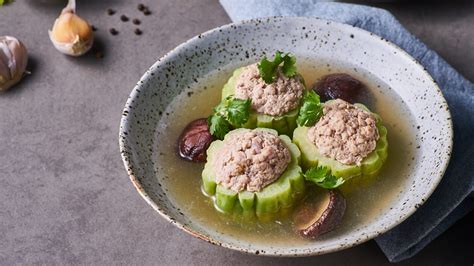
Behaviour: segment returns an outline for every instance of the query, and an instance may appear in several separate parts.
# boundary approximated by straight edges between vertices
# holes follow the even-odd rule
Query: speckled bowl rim
[[[169,60],[179,53],[189,45],[200,39],[217,31],[231,28],[237,26],[262,22],[268,19],[299,19],[318,20],[327,23],[335,24],[339,27],[346,28],[364,35],[369,38],[378,38],[384,40],[387,45],[391,46],[399,52],[400,56],[404,56],[410,59],[421,69],[423,73],[430,77],[434,87],[443,100],[441,104],[446,112],[449,123],[447,152],[442,154],[446,157],[443,161],[442,170],[435,181],[430,188],[426,190],[424,195],[417,205],[415,204],[400,216],[391,225],[384,228],[380,231],[374,230],[369,231],[362,240],[348,242],[320,251],[312,251],[306,248],[309,252],[286,254],[279,254],[262,252],[258,249],[252,248],[242,248],[229,243],[221,242],[194,230],[177,221],[169,215],[154,202],[148,195],[137,178],[131,163],[133,161],[127,148],[125,141],[129,127],[128,122],[128,116],[123,116],[120,123],[119,142],[120,151],[123,162],[132,183],[138,192],[149,205],[165,219],[177,227],[193,236],[215,245],[246,253],[274,257],[299,257],[319,255],[333,252],[345,249],[361,244],[378,236],[388,231],[401,223],[413,214],[432,194],[442,179],[450,161],[453,143],[453,128],[451,116],[448,105],[439,87],[436,82],[424,67],[420,63],[404,50],[395,44],[373,33],[354,26],[317,17],[291,17],[274,16],[262,18],[246,20],[234,23],[230,23],[207,31],[192,38],[182,43],[164,55],[148,69],[135,86],[128,99],[124,107],[124,111],[128,110],[134,100],[139,95],[142,82],[148,79],[151,75],[153,69]]]

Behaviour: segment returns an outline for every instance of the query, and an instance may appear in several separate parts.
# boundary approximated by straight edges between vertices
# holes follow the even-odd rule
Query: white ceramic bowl
[[[124,110],[120,128],[120,147],[123,160],[132,182],[144,199],[166,219],[185,231],[208,242],[241,251],[265,255],[291,256],[320,254],[347,248],[378,236],[405,220],[430,196],[441,179],[449,161],[452,144],[452,128],[449,110],[441,92],[430,75],[408,54],[393,44],[369,32],[347,25],[314,18],[280,18],[276,17],[232,24],[211,30],[180,45],[158,61],[145,73],[132,92]],[[297,246],[276,246],[251,243],[225,235],[195,223],[192,217],[186,217],[169,199],[154,168],[153,153],[156,127],[164,109],[173,98],[196,80],[217,69],[225,71],[257,61],[264,53],[272,54],[277,50],[289,52],[300,58],[315,59],[324,58],[347,63],[355,68],[362,69],[388,85],[404,102],[413,116],[413,126],[417,131],[416,145],[418,149],[414,158],[415,165],[392,203],[383,214],[364,226],[356,226],[344,234]]]

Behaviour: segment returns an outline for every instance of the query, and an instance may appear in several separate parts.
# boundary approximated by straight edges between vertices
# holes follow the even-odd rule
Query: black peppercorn
[[[151,14],[151,11],[147,8],[145,8],[143,12],[144,15],[147,16]]]
[[[111,9],[107,9],[107,14],[110,15],[114,15],[116,13],[115,10]]]
[[[109,30],[112,35],[117,35],[119,32],[114,28],[112,28]]]
[[[122,22],[126,22],[130,20],[129,19],[126,15],[122,15],[120,18]]]
[[[138,19],[133,19],[132,23],[133,21],[133,24],[138,25],[142,24],[140,23],[142,22]]]
[[[136,28],[134,32],[136,35],[141,35],[142,33],[142,31],[138,28]]]
[[[141,4],[140,3],[137,7],[138,10],[140,11],[144,11],[145,7],[146,9],[145,5]]]

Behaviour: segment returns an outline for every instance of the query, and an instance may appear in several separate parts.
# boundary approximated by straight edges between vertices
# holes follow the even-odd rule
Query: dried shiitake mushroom
[[[318,189],[315,194],[314,192],[307,198],[296,212],[294,219],[294,224],[297,231],[301,236],[314,239],[325,233],[334,230],[340,223],[344,215],[346,207],[346,201],[342,194],[337,190]]]
[[[346,101],[351,103],[355,103],[359,95],[362,91],[364,87],[364,84],[350,75],[343,73],[336,73],[334,74],[330,74],[323,77],[313,86],[313,90],[320,96],[322,101],[325,101],[333,99],[342,99]]]
[[[180,157],[186,160],[191,161],[198,162],[202,162],[206,161],[206,151],[210,144],[213,140],[213,137],[210,132],[207,120],[208,119],[202,118],[193,121],[188,124],[183,131],[180,136],[178,140],[178,150]]]

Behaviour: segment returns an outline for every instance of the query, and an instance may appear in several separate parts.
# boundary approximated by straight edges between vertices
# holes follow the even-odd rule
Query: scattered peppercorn
[[[119,32],[114,28],[112,28],[109,30],[112,35],[117,35]]]
[[[137,9],[142,12],[145,16],[151,15],[152,13],[146,5],[142,4],[137,4]],[[119,19],[123,22],[127,22],[131,19],[125,15],[121,15]],[[109,30],[110,34],[114,35],[118,35],[119,31],[118,30],[114,28],[110,28]],[[141,25],[141,21],[139,19],[135,18],[131,22],[135,25]],[[110,8],[108,9],[107,10],[107,14],[111,16],[111,15],[115,15],[116,11]],[[143,33],[141,29],[137,28],[133,32],[137,35],[142,35]],[[93,26],[92,27],[93,31],[97,30],[98,29]]]
[[[138,19],[133,19],[132,23],[133,21],[133,24],[138,25],[142,24],[140,23],[142,22]]]
[[[97,29],[94,25],[91,25],[92,31],[95,31],[93,32],[97,31]]]
[[[129,19],[126,15],[122,15],[120,18],[122,22],[126,22],[130,20]]]

